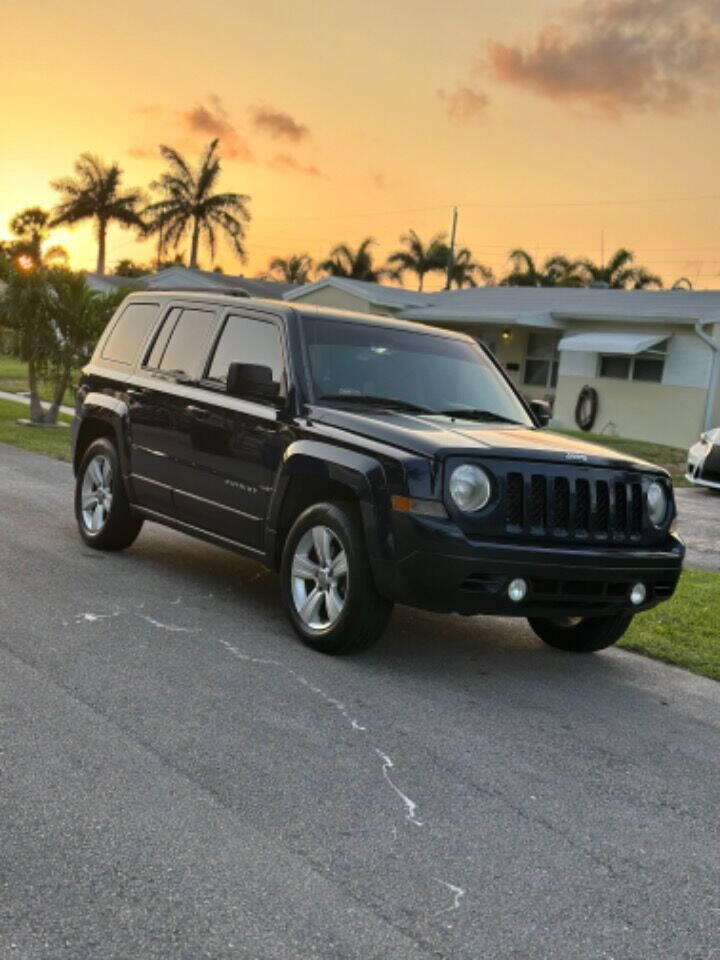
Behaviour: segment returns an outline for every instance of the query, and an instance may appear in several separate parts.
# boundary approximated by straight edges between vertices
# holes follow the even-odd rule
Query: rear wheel
[[[633,618],[633,613],[622,613],[603,617],[574,618],[570,617],[544,618],[529,617],[528,622],[538,637],[550,646],[567,651],[581,653],[590,653],[610,646],[619,640],[627,630]]]
[[[281,586],[285,607],[293,627],[306,645],[321,652],[332,654],[348,653],[366,649],[379,639],[387,624],[393,605],[377,593],[370,568],[362,530],[355,512],[343,503],[320,503],[304,511],[293,524],[284,545],[281,567]]]
[[[86,544],[96,549],[119,550],[130,546],[138,536],[143,523],[142,519],[132,515],[123,480],[116,448],[110,440],[102,438],[91,443],[83,456],[77,475],[75,497],[75,512],[80,534]]]

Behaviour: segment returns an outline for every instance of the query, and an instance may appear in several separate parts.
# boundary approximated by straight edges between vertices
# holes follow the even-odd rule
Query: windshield
[[[307,317],[303,320],[315,400],[357,406],[366,405],[376,409],[403,410],[420,414],[465,418],[487,422],[508,422],[531,426],[531,420],[520,402],[479,346],[452,338],[376,325]]]

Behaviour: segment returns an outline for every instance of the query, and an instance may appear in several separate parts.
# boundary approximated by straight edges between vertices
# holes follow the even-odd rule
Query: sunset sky
[[[71,174],[73,162],[85,150],[121,164],[126,187],[144,186],[163,169],[156,146],[167,142],[194,160],[214,134],[222,138],[223,170],[219,188],[250,194],[252,218],[247,237],[248,262],[242,267],[225,249],[218,258],[226,270],[252,275],[266,268],[269,257],[307,251],[318,260],[338,241],[356,244],[369,233],[378,240],[377,255],[383,259],[410,226],[424,237],[449,227],[452,205],[459,205],[459,242],[502,275],[510,247],[521,246],[539,258],[558,252],[600,260],[602,235],[606,253],[624,244],[668,284],[687,274],[697,288],[720,287],[720,102],[720,0],[617,0],[559,5],[519,0],[492,2],[405,0],[363,3],[264,0],[261,4],[182,0],[107,4],[35,0],[3,12],[0,159],[0,237],[11,215],[27,205],[51,206],[57,198],[48,181]],[[95,245],[90,225],[54,231],[52,239],[67,246],[76,268],[94,268]],[[108,266],[125,257],[149,262],[155,247],[138,244],[132,233],[113,228],[108,240]],[[211,267],[205,249],[200,264]]]

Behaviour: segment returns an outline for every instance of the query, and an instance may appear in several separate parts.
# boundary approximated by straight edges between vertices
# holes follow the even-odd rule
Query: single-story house
[[[135,289],[170,290],[206,290],[210,292],[235,292],[239,295],[270,299],[282,299],[285,294],[296,288],[292,284],[249,278],[187,268],[177,265],[165,269],[157,273],[148,273],[136,278],[131,278],[85,272],[85,277],[89,286],[98,292],[106,293],[117,288],[130,285]]]
[[[286,292],[284,299],[397,317],[466,332],[488,345],[513,381],[526,396],[552,401],[554,425],[575,428],[575,408],[580,391],[586,384],[597,391],[599,403],[594,431],[680,446],[691,445],[702,431],[720,424],[720,291],[628,291],[599,288],[580,289],[562,288],[491,287],[425,293],[331,276]]]

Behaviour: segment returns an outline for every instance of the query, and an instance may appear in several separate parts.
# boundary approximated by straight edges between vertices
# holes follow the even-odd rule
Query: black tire
[[[598,411],[599,399],[597,391],[588,385],[585,385],[581,390],[576,403],[575,412],[575,420],[580,429],[587,432],[591,430],[595,422]]]
[[[371,572],[363,532],[356,511],[345,503],[318,503],[305,510],[295,521],[284,543],[280,573],[282,597],[289,619],[302,642],[314,650],[329,654],[345,654],[367,649],[378,640],[387,625],[393,604],[377,593]],[[323,584],[311,576],[304,578],[293,577],[293,563],[300,559],[332,573],[332,565],[322,565],[314,546],[310,546],[310,556],[302,557],[303,544],[313,541],[313,529],[331,531],[327,542],[338,547],[334,562],[338,560],[341,548],[345,555],[347,575]],[[319,600],[318,625],[308,624],[298,612],[305,595],[310,603],[310,594],[324,592],[326,598]],[[332,613],[327,595],[336,588],[336,596],[342,598],[342,607],[335,621],[331,623]]]
[[[578,653],[591,653],[611,646],[621,638],[629,627],[634,615],[630,613],[621,613],[617,615],[582,618],[560,618],[554,619],[530,617],[528,621],[535,634],[548,645],[561,650]]]
[[[116,447],[109,439],[101,438],[89,445],[82,458],[76,479],[75,500],[75,513],[80,534],[85,543],[94,549],[109,550],[121,550],[130,546],[136,539],[143,525],[143,519],[133,515],[128,500]],[[87,522],[87,515],[83,508],[83,491],[86,478],[92,488],[95,480],[90,472],[92,462],[109,464],[108,487],[101,485],[90,494],[102,499],[106,497],[104,490],[108,488],[111,492],[110,506],[100,511],[104,519],[98,521],[98,527],[94,530]]]

